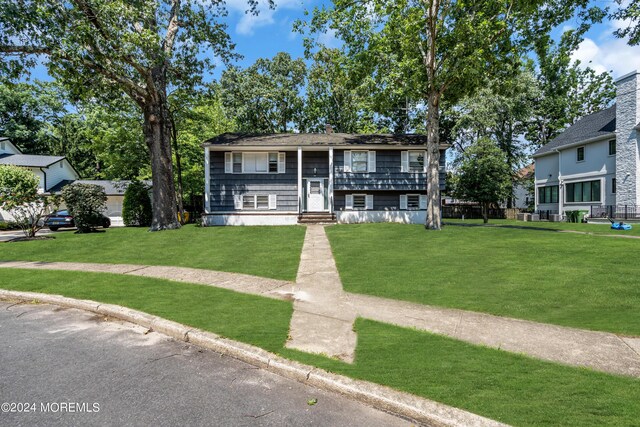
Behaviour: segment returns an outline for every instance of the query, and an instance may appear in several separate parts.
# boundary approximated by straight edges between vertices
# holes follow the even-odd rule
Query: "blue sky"
[[[246,0],[226,0],[229,16],[224,20],[228,25],[228,31],[236,47],[236,51],[245,58],[236,64],[244,68],[262,56],[270,58],[280,51],[288,52],[295,58],[303,56],[302,36],[292,31],[293,22],[297,19],[304,19],[304,9],[310,10],[315,6],[320,6],[324,3],[331,4],[330,0],[276,0],[277,6],[274,10],[267,8],[265,0],[260,0],[260,14],[256,16],[244,13],[247,7]],[[614,78],[640,68],[640,47],[629,47],[624,40],[617,39],[612,35],[615,29],[628,25],[624,22],[608,21],[593,27],[586,35],[586,38],[574,54],[574,59],[581,61],[584,66],[589,65],[597,71],[612,71]],[[31,76],[37,78],[47,78],[45,67],[39,67]],[[603,7],[607,6],[616,7],[616,3],[610,0],[593,1]],[[336,41],[331,35],[323,35],[323,42],[335,45]],[[567,22],[557,32],[573,27],[576,22]],[[219,65],[213,75],[219,76],[224,66]]]

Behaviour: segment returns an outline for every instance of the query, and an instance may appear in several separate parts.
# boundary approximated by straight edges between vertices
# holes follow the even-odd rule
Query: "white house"
[[[638,152],[638,139],[640,127],[640,73],[635,71],[619,78],[616,82],[617,93],[615,105],[582,118],[534,154],[535,166],[535,211],[564,215],[568,210],[587,210],[594,216],[610,215],[627,210],[635,213],[636,206],[640,205],[640,160]]]
[[[72,183],[81,183],[98,185],[104,187],[107,197],[107,205],[104,214],[109,217],[113,226],[123,226],[122,215],[122,204],[125,190],[131,181],[85,180],[81,180],[78,173],[64,156],[29,155],[24,154],[7,138],[0,137],[0,165],[13,165],[28,168],[40,179],[39,192],[56,194],[65,186]],[[13,219],[8,212],[0,210],[0,221],[9,221]]]

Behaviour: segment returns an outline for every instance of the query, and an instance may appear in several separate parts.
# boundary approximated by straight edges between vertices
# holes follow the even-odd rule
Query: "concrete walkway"
[[[402,301],[344,292],[323,226],[311,225],[307,229],[296,283],[241,274],[189,268],[133,265],[50,262],[0,262],[0,268],[18,268],[113,273],[151,277],[218,287],[240,292],[278,299],[295,301],[287,347],[334,357],[350,362],[354,359],[357,337],[353,330],[353,324],[357,316],[378,321],[444,335],[463,341],[522,354],[567,365],[588,367],[595,370],[640,378],[640,337],[625,337],[610,333],[584,330],[460,310],[435,307]]]

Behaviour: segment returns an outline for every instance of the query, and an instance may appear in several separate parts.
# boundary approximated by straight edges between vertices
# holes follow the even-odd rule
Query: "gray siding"
[[[345,209],[346,194],[368,194],[373,195],[373,210],[378,210],[397,211],[400,207],[400,195],[409,193],[412,194],[426,194],[426,191],[353,191],[351,190],[347,191],[334,191],[334,211],[341,211]]]
[[[224,152],[212,151],[210,155],[210,194],[210,211],[234,211],[234,195],[253,194],[277,194],[277,211],[298,211],[297,192],[297,152],[286,152],[286,168],[284,174],[271,173],[267,174],[227,174],[224,170]]]
[[[302,156],[302,174],[304,178],[319,177],[329,178],[329,155],[328,151],[303,151]],[[316,169],[314,174],[314,168]]]
[[[380,150],[376,152],[376,172],[370,173],[356,173],[344,172],[344,150],[336,150],[334,153],[334,169],[335,173],[334,190],[398,190],[402,191],[413,190],[422,190],[426,189],[426,173],[407,173],[401,172],[401,150]],[[445,182],[445,151],[442,149],[440,159],[440,189],[443,190]]]

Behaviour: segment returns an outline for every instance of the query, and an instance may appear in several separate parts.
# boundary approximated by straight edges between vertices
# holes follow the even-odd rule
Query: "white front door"
[[[320,179],[308,179],[307,184],[307,211],[312,212],[317,212],[324,211],[324,180]]]

